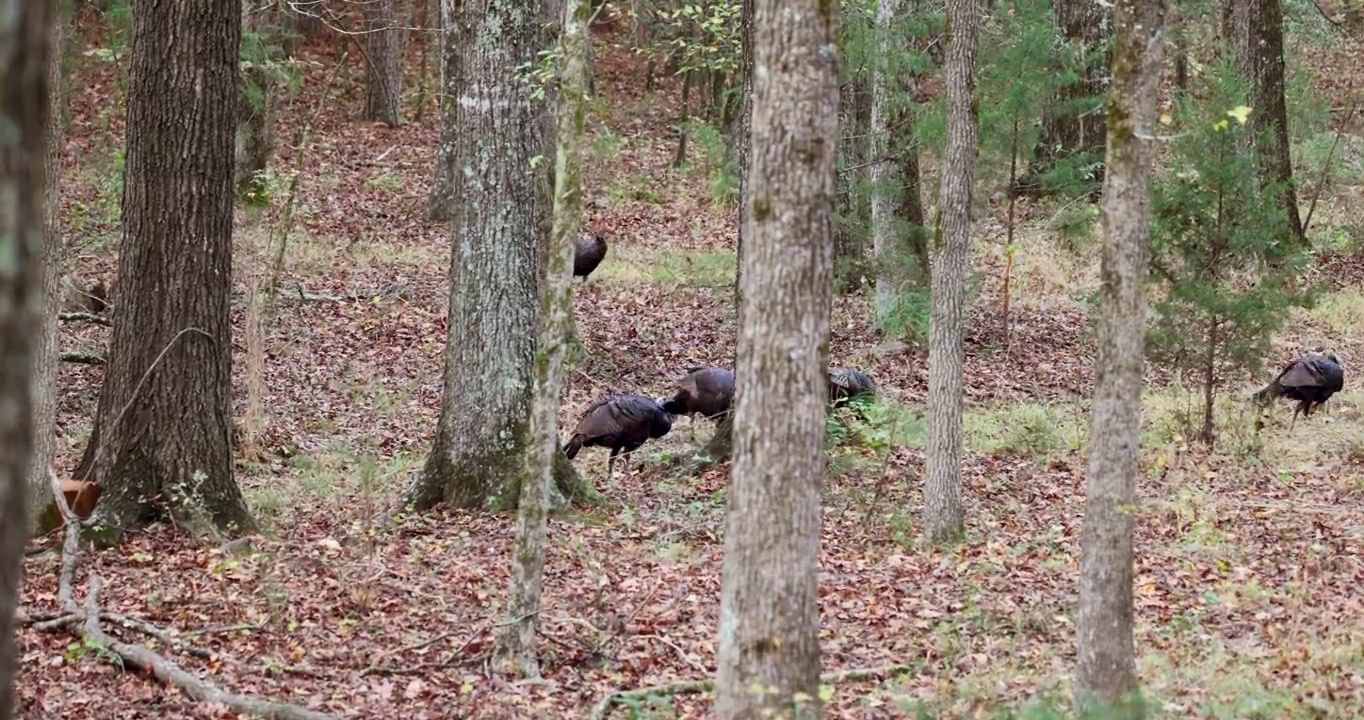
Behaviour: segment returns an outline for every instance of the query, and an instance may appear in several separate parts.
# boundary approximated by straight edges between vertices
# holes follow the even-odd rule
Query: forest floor
[[[293,702],[351,718],[584,718],[607,692],[714,675],[726,464],[694,477],[677,474],[672,460],[698,449],[712,427],[680,420],[670,436],[641,450],[643,465],[605,481],[605,453],[587,451],[577,460],[608,501],[552,518],[542,623],[545,683],[514,683],[484,671],[509,574],[511,515],[438,511],[374,527],[429,448],[441,399],[449,234],[424,218],[439,123],[434,107],[395,130],[355,120],[363,104],[358,59],[330,85],[335,52],[316,42],[304,51],[302,90],[282,109],[275,199],[265,213],[241,212],[237,236],[234,368],[239,417],[247,411],[242,303],[293,173],[293,133],[321,107],[303,174],[279,303],[267,326],[262,451],[240,461],[238,476],[265,531],[253,550],[235,555],[164,526],[132,535],[123,547],[82,556],[106,581],[105,608],[175,629],[214,659],[157,647],[221,688]],[[925,549],[917,541],[927,360],[923,348],[882,335],[861,292],[836,301],[831,360],[868,369],[888,397],[885,417],[831,452],[821,559],[822,661],[828,671],[902,665],[904,672],[833,684],[830,718],[984,717],[1037,700],[1069,696],[1093,351],[1084,299],[1095,283],[1096,242],[1060,243],[1051,228],[1055,205],[1023,202],[1010,341],[1006,348],[998,321],[1004,211],[984,191],[977,210],[979,291],[967,341],[967,541],[951,551]],[[1219,444],[1211,453],[1190,440],[1200,401],[1176,380],[1150,374],[1137,526],[1136,607],[1141,680],[1161,718],[1353,717],[1364,709],[1364,396],[1352,380],[1326,411],[1288,432],[1289,405],[1278,405],[1258,438],[1243,398],[1270,375],[1226,378]],[[610,389],[662,395],[690,363],[729,364],[733,349],[734,210],[713,204],[705,142],[694,143],[689,167],[673,168],[679,89],[670,78],[645,95],[642,62],[605,30],[597,66],[602,105],[591,121],[590,196],[602,205],[592,220],[612,243],[606,262],[574,299],[585,355],[571,373],[561,424],[570,427],[588,402]],[[62,189],[70,274],[85,281],[113,275],[117,242],[124,92],[113,65],[75,51]],[[28,629],[21,632],[20,708],[25,718],[230,718],[63,636]],[[1297,313],[1266,362],[1275,366],[1306,348],[1332,346],[1347,363],[1364,355],[1364,257],[1325,255],[1319,272],[1336,288],[1315,311]],[[61,372],[61,465],[69,472],[88,436],[102,374],[97,366],[64,365]],[[1322,198],[1315,235],[1360,230],[1361,175],[1344,172]],[[47,553],[29,558],[22,605],[37,611],[55,607],[57,558]],[[644,702],[635,717],[705,717],[710,711],[704,694]],[[1361,67],[1359,47],[1346,41],[1306,54],[1313,68]],[[103,352],[108,329],[64,324],[63,349]],[[1322,71],[1318,90],[1345,105],[1341,73]],[[98,48],[102,33],[86,31],[77,41]]]

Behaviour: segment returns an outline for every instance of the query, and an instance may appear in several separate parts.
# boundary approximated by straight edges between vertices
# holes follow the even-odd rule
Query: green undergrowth
[[[331,441],[314,451],[297,454],[291,458],[291,471],[282,476],[264,471],[259,478],[245,478],[242,484],[247,501],[256,517],[267,528],[285,522],[290,513],[322,501],[339,507],[343,505],[362,512],[367,502],[373,514],[382,511],[410,472],[418,468],[425,458],[423,453],[405,453],[381,460],[373,451],[359,451],[339,441]]]
[[[591,276],[590,280],[614,284],[633,284],[642,283],[663,286],[722,287],[732,286],[736,275],[737,263],[735,252],[726,250],[705,250],[701,251],[645,248],[615,245],[610,248],[607,258]]]

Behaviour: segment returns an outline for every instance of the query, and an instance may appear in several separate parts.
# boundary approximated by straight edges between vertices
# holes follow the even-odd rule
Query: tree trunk
[[[944,152],[937,226],[933,246],[931,285],[932,302],[929,356],[928,434],[924,496],[924,536],[932,543],[954,543],[964,535],[961,472],[963,449],[963,340],[966,317],[965,281],[970,261],[970,214],[977,150],[977,122],[975,92],[978,10],[976,0],[949,0],[947,7],[949,33],[944,72],[946,78],[947,140]]]
[[[1133,633],[1133,507],[1138,468],[1144,340],[1145,280],[1148,272],[1150,144],[1155,125],[1157,92],[1164,49],[1162,37],[1166,0],[1118,0],[1115,11],[1115,36],[1108,116],[1109,129],[1103,202],[1103,237],[1100,298],[1089,467],[1084,520],[1077,628],[1077,704],[1104,706],[1113,718],[1140,717],[1140,702],[1131,702],[1137,689]]]
[[[41,532],[51,528],[42,528],[39,522],[53,499],[48,473],[54,465],[56,451],[57,375],[59,344],[57,312],[61,302],[61,254],[62,248],[60,190],[62,135],[61,66],[63,35],[63,21],[58,10],[51,21],[48,51],[48,101],[45,154],[43,241],[41,263],[43,276],[39,312],[40,329],[34,337],[32,374],[33,442],[28,471],[28,517],[30,531]]]
[[[365,3],[366,32],[364,38],[367,78],[365,120],[381,122],[391,127],[397,126],[401,119],[401,95],[403,75],[403,36],[402,21],[397,10],[397,0],[370,0]]]
[[[559,49],[563,62],[559,77],[559,90],[553,221],[547,276],[541,305],[529,434],[531,446],[522,469],[514,556],[506,624],[498,637],[498,657],[526,676],[539,676],[535,646],[543,578],[547,507],[555,456],[563,456],[558,444],[557,425],[567,349],[571,339],[572,299],[572,269],[582,212],[581,177],[581,152],[585,121],[590,0],[569,0],[566,4]]]
[[[810,0],[754,0],[754,67],[765,69],[752,80],[752,127],[747,179],[750,200],[743,271],[744,302],[739,319],[732,479],[727,517],[717,659],[716,712],[719,719],[760,717],[762,713],[800,712],[799,717],[818,717],[820,656],[817,572],[821,523],[820,486],[825,467],[824,450],[827,358],[832,284],[832,218],[836,176],[838,74],[833,51],[839,6]],[[756,683],[764,692],[751,692]]]
[[[273,72],[262,64],[278,60],[273,57],[253,58],[253,66],[244,69],[236,139],[234,182],[239,192],[249,192],[258,174],[266,169],[275,147],[275,107],[276,85]],[[261,34],[268,31],[269,16],[262,10],[263,0],[242,0],[243,33]]]
[[[448,74],[444,81],[444,111],[453,114],[450,152],[455,203],[453,209],[449,325],[443,400],[434,446],[421,478],[407,499],[419,511],[443,502],[464,507],[515,505],[523,456],[530,448],[529,428],[540,282],[544,264],[537,256],[548,248],[552,204],[549,168],[536,167],[548,153],[553,121],[548,102],[533,97],[534,89],[520,78],[519,65],[538,61],[538,52],[545,47],[542,26],[550,19],[540,4],[499,0],[467,0],[454,6],[455,64],[461,72]]]
[[[1107,39],[1111,31],[1111,16],[1106,4],[1088,0],[1057,0],[1055,7],[1058,25],[1064,38],[1080,47],[1085,62],[1077,80],[1062,87],[1058,93],[1056,110],[1045,115],[1037,156],[1045,166],[1069,155],[1081,152],[1099,154],[1105,147],[1105,116],[1101,110],[1107,71],[1106,53],[1100,56],[1096,51]]]
[[[122,239],[109,357],[97,415],[93,469],[103,490],[94,522],[106,542],[168,513],[179,526],[200,529],[209,526],[228,533],[249,531],[255,526],[233,477],[230,321],[234,141],[238,104],[238,58],[242,11],[237,3],[196,0],[163,0],[134,4],[127,107],[127,144]]]
[[[1279,184],[1282,188],[1280,205],[1285,211],[1293,237],[1300,242],[1306,242],[1294,188],[1285,94],[1285,78],[1282,23],[1283,13],[1278,0],[1231,0],[1232,8],[1230,27],[1238,70],[1252,88],[1248,103],[1254,110],[1251,115],[1251,124],[1254,132],[1261,184],[1266,185]]]
[[[13,683],[17,668],[14,640],[14,618],[22,575],[22,557],[27,528],[25,495],[35,431],[32,399],[34,354],[42,351],[42,340],[34,342],[45,324],[38,314],[46,309],[42,297],[45,166],[51,161],[45,150],[50,110],[49,79],[60,56],[49,58],[50,24],[54,21],[55,2],[13,2],[0,13],[0,109],[0,125],[5,136],[0,142],[0,261],[0,720],[12,717]]]
[[[872,116],[871,89],[866,71],[861,71],[846,87],[840,98],[840,147],[844,166],[838,174],[838,215],[835,227],[835,272],[848,290],[858,286],[866,255],[864,245],[871,211],[867,191],[869,177],[870,135]]]
[[[869,169],[872,190],[870,202],[870,237],[875,266],[875,307],[879,317],[889,311],[902,289],[899,268],[905,261],[899,251],[902,246],[898,239],[905,230],[900,223],[900,211],[906,208],[909,193],[918,194],[918,179],[917,154],[909,143],[899,143],[898,125],[910,118],[908,112],[896,112],[895,106],[902,102],[893,96],[904,90],[896,80],[900,70],[891,61],[901,53],[895,27],[899,14],[900,0],[880,0],[875,23],[879,57],[872,84],[870,128],[872,162]],[[890,187],[900,173],[909,170],[894,157],[898,152],[913,155],[913,185],[903,188],[903,194],[892,192]],[[899,180],[908,182],[910,178],[901,175]]]
[[[742,316],[744,303],[743,282],[743,271],[751,205],[751,183],[749,175],[751,149],[754,21],[754,0],[741,0],[740,32],[742,58],[737,81],[740,106],[739,118],[735,125],[732,143],[739,170],[740,201],[738,211],[739,225],[737,229],[735,295],[734,299],[736,316]],[[728,413],[721,420],[704,450],[711,463],[729,460],[733,451],[733,413]],[[737,368],[737,346],[734,364]]]
[[[434,221],[447,222],[453,219],[455,210],[455,144],[458,132],[456,124],[458,118],[452,103],[463,83],[461,72],[459,40],[461,35],[456,24],[456,0],[432,0],[439,3],[439,42],[440,86],[438,103],[440,110],[440,134],[436,157],[435,180],[428,197],[428,217]]]

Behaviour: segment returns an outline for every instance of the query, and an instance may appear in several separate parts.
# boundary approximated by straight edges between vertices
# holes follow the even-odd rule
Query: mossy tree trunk
[[[928,432],[924,493],[923,534],[929,542],[943,544],[959,541],[964,533],[961,472],[963,449],[963,338],[967,312],[964,286],[970,263],[970,212],[976,164],[978,123],[975,90],[975,71],[979,9],[976,0],[947,0],[948,33],[944,74],[946,78],[947,138],[942,165],[938,220],[933,243],[931,282],[932,304],[929,345]]]
[[[94,522],[101,539],[113,541],[124,532],[166,516],[185,528],[246,532],[255,526],[233,476],[230,316],[234,143],[239,97],[240,4],[197,0],[148,0],[134,4],[128,88],[126,176],[122,210],[123,228],[109,359],[97,414],[91,466],[103,489]]]
[[[367,74],[365,120],[382,122],[390,127],[398,125],[401,120],[401,97],[403,74],[403,40],[405,33],[401,26],[406,20],[399,17],[398,0],[369,0],[364,4],[365,10],[366,30],[364,41]]]
[[[47,131],[45,143],[43,242],[41,260],[43,282],[39,297],[39,330],[34,337],[32,374],[33,444],[28,471],[28,520],[31,531],[42,532],[51,528],[43,528],[40,522],[53,497],[48,474],[54,465],[56,451],[57,371],[59,356],[59,341],[57,314],[60,304],[61,256],[62,248],[60,190],[62,131],[62,73],[63,21],[58,11],[51,23],[48,56],[48,94]]]
[[[516,505],[523,459],[531,446],[529,427],[534,369],[542,255],[551,231],[551,170],[543,165],[553,133],[553,120],[548,101],[534,97],[534,88],[521,78],[518,66],[539,61],[538,51],[546,47],[543,28],[549,20],[548,9],[533,0],[473,0],[455,4],[444,31],[454,33],[453,48],[458,56],[446,65],[459,69],[444,78],[443,112],[453,114],[449,146],[455,204],[452,209],[449,323],[442,408],[432,451],[419,480],[405,500],[419,511],[443,502],[464,507]]]
[[[60,61],[49,58],[50,24],[54,22],[55,2],[17,2],[0,9],[0,125],[0,396],[0,718],[11,717],[16,661],[14,619],[22,576],[22,555],[28,527],[25,500],[35,428],[33,412],[33,362],[42,340],[35,341],[43,322],[38,314],[46,310],[42,298],[45,170],[49,160],[45,149],[49,119],[51,66]]]
[[[567,0],[561,33],[556,162],[552,232],[540,312],[529,431],[530,445],[523,462],[507,618],[497,637],[497,655],[504,668],[533,678],[539,675],[536,641],[542,588],[549,491],[552,483],[555,456],[561,456],[557,430],[565,368],[565,358],[572,331],[572,269],[583,204],[581,192],[581,151],[586,111],[589,0]]]
[[[838,126],[837,5],[813,0],[754,0],[753,67],[763,69],[752,77],[751,144],[748,152],[742,305],[739,316],[733,432],[734,456],[726,522],[715,705],[718,718],[786,717],[799,705],[799,717],[818,717],[820,656],[817,570],[821,522],[820,489],[825,467],[826,375],[833,273],[833,214]]]
[[[1108,140],[1103,202],[1103,237],[1099,315],[1089,463],[1082,539],[1077,626],[1077,703],[1102,705],[1108,718],[1134,718],[1142,715],[1140,703],[1132,695],[1137,689],[1133,634],[1133,508],[1138,470],[1144,347],[1145,281],[1148,272],[1151,141],[1156,125],[1156,102],[1164,49],[1165,0],[1119,0],[1115,8],[1115,37],[1108,108]]]

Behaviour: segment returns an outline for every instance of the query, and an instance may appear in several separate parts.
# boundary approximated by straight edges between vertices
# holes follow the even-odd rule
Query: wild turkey
[[[850,399],[865,396],[874,396],[876,391],[874,382],[869,376],[855,368],[834,366],[828,369],[828,385],[829,401],[836,405]]]
[[[574,263],[574,276],[586,277],[595,270],[605,257],[608,247],[607,243],[603,237],[594,234],[580,237],[577,241],[576,245]]]
[[[676,392],[672,398],[663,403],[663,408],[673,416],[686,415],[693,419],[698,414],[708,419],[720,417],[730,410],[735,391],[735,377],[732,371],[717,367],[687,367],[688,374],[676,384]],[[692,438],[695,439],[695,428],[693,423],[692,428]]]
[[[1294,427],[1298,414],[1308,417],[1313,407],[1322,405],[1334,394],[1343,388],[1343,368],[1337,357],[1330,353],[1311,352],[1297,358],[1284,367],[1267,386],[1251,397],[1262,404],[1267,404],[1280,397],[1286,397],[1298,401],[1290,426],[1290,431]]]
[[[583,447],[599,446],[612,449],[608,463],[608,479],[612,474],[615,457],[623,451],[629,453],[639,448],[648,440],[665,436],[671,429],[671,416],[658,401],[638,394],[618,394],[602,398],[589,407],[580,420],[564,450],[565,456],[572,461]]]

